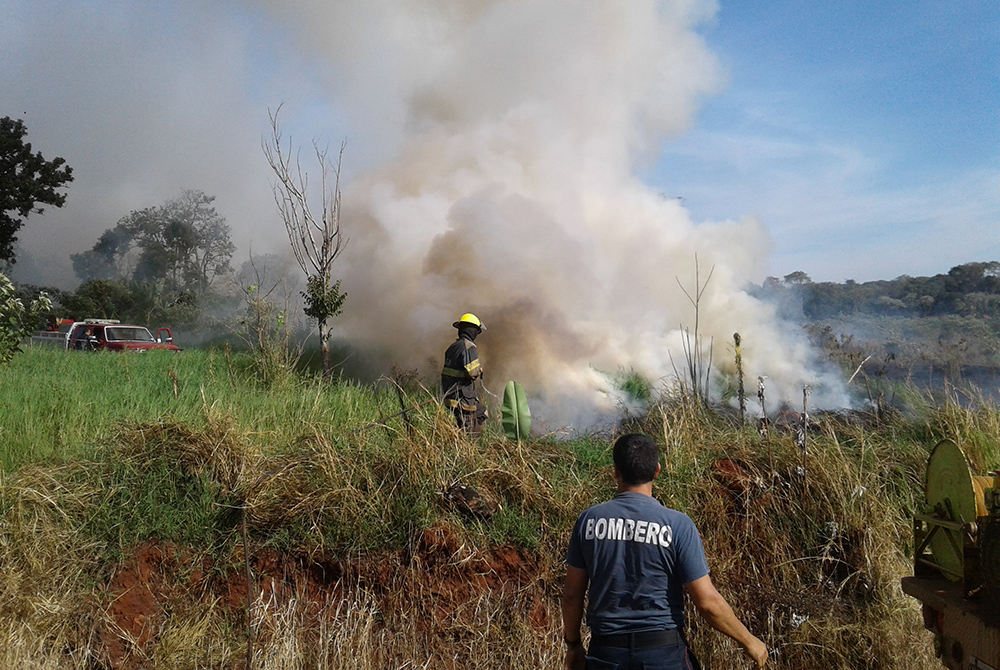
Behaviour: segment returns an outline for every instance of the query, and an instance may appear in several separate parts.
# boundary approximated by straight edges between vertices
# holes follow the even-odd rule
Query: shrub
[[[21,349],[21,344],[30,334],[33,328],[43,313],[51,309],[51,301],[44,292],[26,308],[15,287],[9,278],[0,272],[0,362],[5,363],[11,360]]]

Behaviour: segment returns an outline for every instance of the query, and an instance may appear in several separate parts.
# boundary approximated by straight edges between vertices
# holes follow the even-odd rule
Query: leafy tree
[[[811,319],[822,319],[838,313],[852,311],[853,306],[848,304],[847,293],[841,285],[827,282],[804,284],[798,287],[802,295],[802,306],[804,315]]]
[[[82,279],[111,279],[132,280],[141,283],[163,281],[167,290],[205,292],[217,276],[232,271],[229,264],[236,247],[230,239],[230,228],[225,219],[211,205],[215,198],[197,190],[185,190],[180,198],[168,201],[161,206],[134,211],[120,220],[115,227],[104,232],[91,250],[71,256],[76,274]]]
[[[891,314],[901,313],[905,312],[907,307],[906,303],[902,300],[884,295],[875,299],[874,304],[881,310]]]
[[[154,283],[100,279],[95,279],[82,283],[75,293],[58,293],[57,298],[61,315],[78,319],[91,318],[117,319],[154,327],[168,324],[173,325],[188,324],[196,320],[199,308],[197,295],[192,292],[169,292],[164,289],[162,282]]]
[[[307,290],[302,293],[306,305],[304,311],[305,315],[318,321],[323,321],[341,313],[346,296],[341,290],[341,279],[329,284],[329,278],[314,274],[307,279]]]
[[[28,133],[22,120],[14,120],[7,116],[0,118],[0,260],[13,264],[15,260],[14,246],[17,241],[17,234],[30,212],[43,213],[40,203],[62,208],[67,196],[56,191],[65,184],[73,180],[72,170],[61,156],[47,162],[40,153],[33,153],[31,144],[23,140]]]
[[[774,290],[782,287],[781,281],[777,278],[772,276],[768,276],[763,283],[763,288],[767,290]]]
[[[998,272],[1000,272],[1000,263],[993,262],[972,262],[951,268],[944,280],[947,291],[962,294],[968,294],[980,292],[987,293],[996,292],[998,285]]]
[[[134,258],[130,258],[130,251],[133,240],[132,234],[120,225],[104,232],[91,250],[80,254],[73,254],[71,258],[75,272],[82,280],[101,279],[114,280],[129,277],[134,269]]]
[[[75,293],[60,295],[58,299],[62,310],[66,312],[65,316],[77,319],[92,318],[115,319],[125,319],[133,310],[135,301],[131,292],[122,281],[102,279],[97,279],[84,282]]]
[[[796,271],[784,276],[784,282],[788,285],[798,285],[807,284],[811,282],[809,275],[802,271]]]

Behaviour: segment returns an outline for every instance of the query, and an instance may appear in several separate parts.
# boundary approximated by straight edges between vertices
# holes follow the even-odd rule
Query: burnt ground
[[[401,604],[420,615],[414,618],[430,637],[442,633],[462,605],[488,594],[501,597],[533,629],[548,629],[551,617],[546,602],[552,591],[549,569],[534,553],[508,544],[477,551],[463,545],[449,525],[442,523],[423,531],[410,549],[344,558],[302,549],[280,553],[272,549],[251,550],[252,587],[257,602],[287,603],[291,598],[311,609],[314,616],[329,616],[338,601],[353,601],[360,591],[374,597],[380,612],[398,611]],[[98,651],[96,669],[137,670],[149,666],[150,653],[171,614],[197,601],[214,600],[236,630],[246,630],[248,591],[242,544],[222,560],[170,542],[149,542],[133,547],[123,560],[113,566],[102,591],[105,603],[93,617]],[[382,625],[393,627],[392,617],[386,617]]]

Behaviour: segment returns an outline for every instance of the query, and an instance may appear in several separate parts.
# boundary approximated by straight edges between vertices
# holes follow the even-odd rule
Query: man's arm
[[[586,570],[567,565],[567,570],[562,600],[562,612],[564,631],[564,639],[567,644],[566,666],[567,670],[583,670],[585,662],[585,650],[582,644],[581,626],[584,610],[584,599],[588,583],[588,576]]]
[[[467,343],[464,359],[464,368],[466,373],[469,377],[473,381],[482,376],[483,372],[478,355],[477,349],[473,343]]]
[[[767,660],[767,649],[763,642],[749,632],[734,614],[730,606],[714,586],[709,575],[683,585],[685,590],[699,612],[712,627],[733,639],[741,645],[752,660],[756,662],[758,668],[763,668]]]

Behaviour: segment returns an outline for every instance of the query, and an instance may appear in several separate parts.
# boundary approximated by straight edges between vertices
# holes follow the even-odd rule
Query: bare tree
[[[342,143],[336,166],[330,161],[327,150],[314,141],[313,146],[321,177],[321,214],[318,219],[314,214],[308,198],[308,174],[301,166],[298,149],[293,151],[291,140],[285,143],[278,122],[280,107],[273,113],[269,113],[272,135],[261,142],[264,154],[278,181],[273,185],[274,197],[288,234],[295,258],[307,277],[307,290],[302,293],[305,303],[304,314],[317,321],[319,332],[324,375],[331,376],[333,368],[329,349],[330,329],[329,320],[341,312],[346,295],[340,291],[342,281],[332,279],[333,264],[347,244],[341,229],[341,194],[339,184],[342,158],[346,143]]]
[[[700,280],[700,265],[695,254],[695,288],[693,296],[681,283],[678,277],[674,278],[694,309],[694,327],[693,332],[687,327],[682,329],[683,334],[682,343],[686,366],[685,375],[680,375],[682,390],[686,390],[687,382],[690,384],[693,399],[707,402],[709,397],[709,387],[714,341],[714,337],[709,340],[706,354],[699,328],[700,320],[701,301],[714,272],[714,265],[703,284]]]

